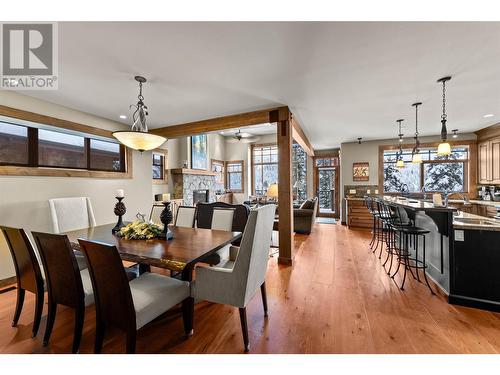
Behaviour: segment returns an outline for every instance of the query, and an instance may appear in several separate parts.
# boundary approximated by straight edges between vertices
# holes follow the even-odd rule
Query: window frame
[[[152,175],[152,180],[153,184],[158,184],[162,185],[168,183],[168,151],[164,149],[155,149],[153,150],[152,151],[152,166],[156,165],[158,164],[154,164],[154,154],[159,155],[161,156],[163,161],[162,166],[162,178],[158,179],[154,179]]]
[[[262,144],[252,144],[251,147],[251,151],[250,155],[251,161],[250,160],[251,168],[251,191],[253,196],[256,196],[255,189],[255,183],[256,179],[255,172],[255,166],[258,165],[277,165],[278,169],[278,179],[279,181],[279,151],[278,144],[276,143],[266,143]],[[276,162],[265,162],[255,163],[254,158],[254,150],[257,148],[261,148],[264,147],[275,147],[277,151],[278,161]],[[277,184],[279,182],[277,181],[276,181]],[[291,161],[290,164],[292,164]]]
[[[5,106],[0,106],[0,120],[18,126],[28,128],[28,164],[0,163],[0,175],[23,176],[71,177],[102,178],[132,178],[133,174],[132,167],[132,150],[120,144],[120,162],[122,167],[121,171],[90,169],[90,139],[115,142],[111,131],[104,130],[86,125]],[[38,165],[38,129],[44,129],[56,132],[72,134],[77,134],[84,138],[85,157],[85,161],[86,168],[78,168],[53,166],[47,167]]]
[[[420,164],[420,185],[421,187],[424,180],[424,164],[464,163],[464,190],[461,192],[450,192],[450,194],[465,194],[471,197],[475,194],[477,184],[475,176],[477,171],[477,142],[472,140],[464,140],[462,141],[448,141],[451,147],[468,147],[468,159],[450,160],[431,160],[425,161]],[[399,195],[401,192],[386,192],[384,189],[384,151],[395,151],[399,149],[399,145],[385,145],[383,146],[379,146],[379,157],[378,190],[385,195]],[[420,148],[437,148],[440,142],[433,142],[420,144]],[[415,144],[401,144],[402,149],[412,149]],[[411,192],[411,194],[417,194],[420,192]],[[431,191],[426,191],[429,193],[434,193]]]
[[[226,175],[225,182],[226,190],[227,192],[238,193],[244,193],[245,187],[245,171],[244,164],[245,166],[244,160],[232,160],[230,161],[226,161],[225,164],[225,172],[226,170],[225,177]],[[241,174],[241,189],[232,189],[231,190],[229,180],[230,182],[230,175],[233,174]],[[241,172],[230,172],[228,166],[231,165],[241,165]]]

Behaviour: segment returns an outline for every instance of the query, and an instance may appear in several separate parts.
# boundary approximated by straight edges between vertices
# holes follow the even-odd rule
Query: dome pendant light
[[[443,92],[442,96],[443,100],[442,109],[443,107],[443,112],[441,118],[441,122],[442,126],[441,131],[441,136],[442,142],[438,145],[437,156],[449,156],[451,153],[451,147],[447,140],[447,129],[446,124],[447,120],[446,109],[446,82],[452,78],[449,76],[441,78],[437,82],[442,84],[443,88]]]
[[[420,142],[418,138],[419,133],[418,132],[418,106],[422,104],[421,102],[417,102],[412,104],[415,108],[415,138],[414,136],[415,141],[415,145],[412,151],[412,163],[417,164],[423,163],[422,162],[422,157],[419,150]]]
[[[138,101],[136,105],[131,105],[129,109],[135,109],[132,115],[133,119],[133,123],[131,131],[121,131],[113,132],[112,134],[119,142],[128,147],[141,152],[154,149],[162,145],[167,140],[164,137],[149,133],[146,123],[146,117],[148,114],[148,109],[144,102],[144,98],[142,94],[142,84],[146,82],[146,78],[139,76],[134,76],[135,80],[139,83],[139,90]]]
[[[405,120],[403,119],[399,119],[397,120],[398,124],[399,134],[398,133],[399,141],[399,150],[396,154],[396,160],[397,158],[396,167],[399,168],[404,168],[405,164],[403,160],[403,155],[402,144],[403,140],[402,127],[401,123]]]

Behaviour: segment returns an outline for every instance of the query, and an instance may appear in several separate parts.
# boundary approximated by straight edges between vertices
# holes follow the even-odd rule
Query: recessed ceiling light
[[[492,117],[495,115],[493,114],[487,114],[482,117],[486,118]]]
[[[128,117],[125,115],[120,115],[119,117],[122,119],[126,119]]]

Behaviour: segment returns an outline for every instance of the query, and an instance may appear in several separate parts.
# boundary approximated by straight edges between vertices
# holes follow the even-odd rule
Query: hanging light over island
[[[128,147],[141,152],[155,149],[162,145],[167,139],[161,136],[149,133],[146,121],[146,117],[148,114],[148,109],[144,102],[144,98],[142,94],[142,85],[148,80],[141,76],[135,76],[134,78],[139,84],[139,90],[138,101],[136,105],[131,105],[130,108],[134,110],[132,115],[133,119],[133,124],[130,131],[121,131],[113,132],[112,135],[122,144]]]
[[[447,140],[447,129],[446,124],[447,120],[446,109],[446,82],[451,80],[451,76],[447,76],[439,79],[437,82],[442,84],[443,89],[442,92],[442,110],[443,110],[441,118],[441,136],[442,142],[438,145],[437,156],[449,156],[451,153],[451,147]]]
[[[417,102],[412,104],[415,108],[415,145],[412,151],[412,163],[417,164],[423,163],[422,162],[422,157],[420,153],[420,148],[419,150],[420,142],[418,136],[419,136],[418,129],[418,106],[422,104],[421,102]]]

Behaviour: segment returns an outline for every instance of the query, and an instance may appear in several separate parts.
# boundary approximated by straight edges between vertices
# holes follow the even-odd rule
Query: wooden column
[[[291,162],[293,141],[292,136],[292,132],[291,115],[287,107],[279,110],[272,112],[271,119],[274,119],[277,124],[277,136],[279,163],[278,198],[279,210],[279,254],[278,263],[283,264],[292,265],[294,253],[293,248],[293,206]]]

